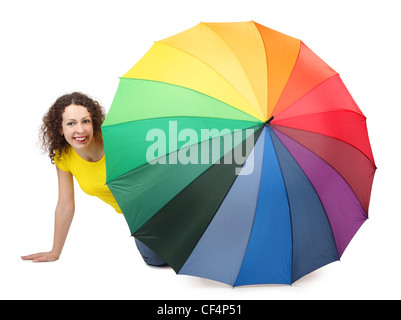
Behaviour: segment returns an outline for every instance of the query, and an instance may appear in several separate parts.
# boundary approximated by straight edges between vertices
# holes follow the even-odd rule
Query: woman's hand
[[[53,245],[51,252],[43,252],[20,257],[23,260],[31,260],[34,262],[50,262],[58,260],[60,256],[69,230],[74,214],[75,207],[74,200],[73,177],[71,173],[63,171],[57,167],[58,180],[59,186],[59,196],[55,213],[55,225]]]
[[[31,260],[34,262],[51,262],[55,261],[59,259],[59,255],[52,252],[40,252],[42,253],[30,254],[32,255],[22,256],[21,259],[24,260]]]

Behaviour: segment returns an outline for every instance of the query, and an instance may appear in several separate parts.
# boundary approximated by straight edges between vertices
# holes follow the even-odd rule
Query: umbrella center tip
[[[266,126],[269,126],[271,121],[274,119],[274,116],[271,116],[265,123]]]

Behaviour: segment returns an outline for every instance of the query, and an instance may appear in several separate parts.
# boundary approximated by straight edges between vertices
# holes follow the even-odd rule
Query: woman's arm
[[[59,191],[58,200],[55,212],[55,222],[53,246],[52,250],[49,252],[43,252],[21,257],[24,260],[33,260],[33,262],[51,262],[59,259],[73,218],[75,209],[73,177],[71,173],[65,172],[57,167],[58,183]]]

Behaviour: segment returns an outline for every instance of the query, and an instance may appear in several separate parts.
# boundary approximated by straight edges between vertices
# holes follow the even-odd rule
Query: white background
[[[117,0],[21,1],[16,0],[0,2],[0,63],[1,147],[0,262],[0,299],[396,299],[400,299],[401,241],[399,146],[400,98],[400,9],[398,1],[340,0],[332,1],[204,0],[200,1],[176,0]],[[74,91],[82,91],[97,99],[108,110],[117,88],[119,79],[156,41],[185,30],[201,22],[248,21],[252,20],[300,39],[338,72],[366,117],[373,151],[378,168],[373,187],[369,219],[361,228],[343,255],[342,259],[308,275],[292,285],[266,285],[234,288],[205,279],[176,275],[172,269],[147,267],[140,258],[124,218],[98,199],[87,196],[76,185],[76,214],[61,259],[55,263],[39,264],[20,260],[21,255],[50,250],[53,236],[53,218],[57,197],[56,169],[41,152],[37,143],[38,129],[43,115],[58,96]]]

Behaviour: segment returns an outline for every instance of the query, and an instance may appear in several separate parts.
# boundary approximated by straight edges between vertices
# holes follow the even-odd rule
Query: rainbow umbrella
[[[237,23],[202,23],[181,33],[157,42],[121,79],[113,102],[102,128],[106,152],[107,183],[124,213],[132,234],[160,255],[177,273],[205,277],[235,286],[251,284],[278,283],[290,284],[314,270],[339,259],[356,232],[367,218],[372,182],[376,168],[369,141],[365,117],[347,90],[338,74],[298,39],[282,34],[252,21]]]

